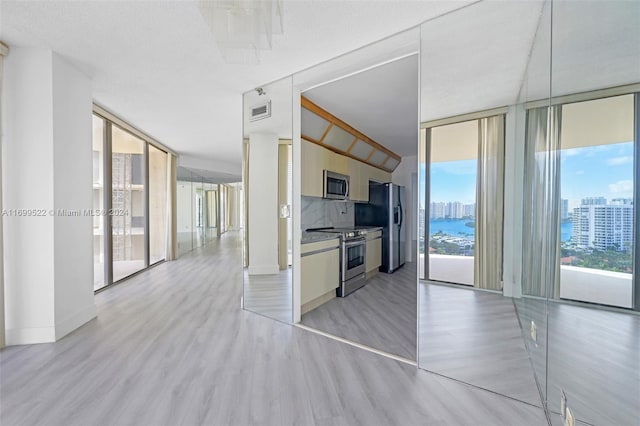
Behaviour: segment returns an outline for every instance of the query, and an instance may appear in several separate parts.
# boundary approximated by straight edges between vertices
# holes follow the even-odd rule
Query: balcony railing
[[[570,300],[594,303],[626,308],[632,308],[632,291],[633,285],[632,274],[580,267],[561,265],[560,270],[560,298]],[[424,277],[431,280],[470,285],[474,284],[474,256],[466,256],[431,254],[429,258],[429,277]],[[419,264],[420,276],[424,276],[424,254],[421,254]]]

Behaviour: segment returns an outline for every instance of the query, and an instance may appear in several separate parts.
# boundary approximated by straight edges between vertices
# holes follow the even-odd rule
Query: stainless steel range
[[[344,297],[365,285],[366,283],[365,265],[366,251],[366,239],[365,241],[366,230],[360,230],[328,227],[322,228],[311,228],[306,231],[335,233],[339,235],[341,243],[340,247],[341,257],[340,270],[341,282],[336,292],[337,297]]]

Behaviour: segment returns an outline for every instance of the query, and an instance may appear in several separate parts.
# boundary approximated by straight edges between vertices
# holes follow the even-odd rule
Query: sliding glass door
[[[145,161],[145,142],[116,126],[111,126],[112,132],[112,237],[113,280],[117,281],[143,269],[148,266],[145,260],[146,227],[145,220]]]
[[[428,279],[473,286],[474,282],[475,220],[478,141],[478,120],[473,120],[427,129],[430,134],[429,153],[429,210]]]
[[[421,178],[425,183],[426,193],[421,195],[420,219],[422,223],[420,232],[421,238],[419,249],[421,254],[420,279],[458,284],[498,291],[502,289],[503,200],[504,194],[504,160],[505,126],[503,113],[475,119],[432,126],[423,129],[420,153],[422,160],[420,170]],[[426,245],[424,236],[428,238]]]
[[[106,125],[105,120],[100,117],[93,115],[93,202],[92,209],[96,212],[101,212],[105,210],[104,201],[104,189],[105,135]],[[105,266],[107,261],[106,258],[105,241],[105,221],[103,215],[99,214],[93,214],[93,242],[94,264],[94,290],[104,287],[108,282]]]
[[[167,247],[168,187],[167,175],[169,154],[98,114],[93,115],[93,209],[91,213],[94,219],[93,235],[94,247],[94,290],[100,289],[142,270],[155,263],[164,260]]]
[[[560,222],[560,262],[559,286],[554,293],[555,298],[566,299],[629,308],[633,307],[634,212],[634,94],[618,96],[559,105],[561,118],[558,122],[560,141]]]
[[[167,182],[168,154],[165,152],[149,144],[148,150],[149,178],[148,177],[149,197],[149,261],[151,265],[165,259],[167,227],[167,211],[168,207],[167,202]]]

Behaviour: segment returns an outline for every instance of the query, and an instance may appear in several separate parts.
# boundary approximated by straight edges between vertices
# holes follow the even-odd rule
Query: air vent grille
[[[254,121],[263,119],[267,118],[271,116],[271,102],[269,101],[265,103],[251,107],[250,114],[250,121]]]

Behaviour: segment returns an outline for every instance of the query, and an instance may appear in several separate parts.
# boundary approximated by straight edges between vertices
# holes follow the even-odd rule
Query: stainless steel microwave
[[[323,198],[341,200],[349,200],[349,176],[344,175],[327,170],[324,170],[323,175],[324,179],[323,192]]]

